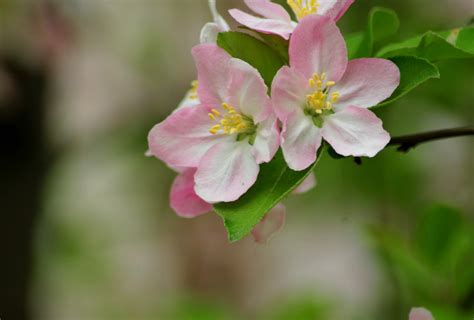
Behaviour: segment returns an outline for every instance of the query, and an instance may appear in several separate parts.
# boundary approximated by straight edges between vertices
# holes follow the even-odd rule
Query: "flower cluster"
[[[176,111],[152,129],[148,137],[150,152],[179,173],[171,189],[171,206],[180,216],[193,217],[210,211],[214,203],[235,201],[248,191],[257,180],[260,164],[270,162],[280,147],[289,168],[297,171],[307,169],[315,160],[323,139],[341,156],[375,156],[391,139],[382,126],[382,121],[368,109],[389,97],[399,84],[400,73],[396,65],[387,60],[371,58],[348,61],[346,45],[336,23],[353,1],[349,0],[288,0],[298,22],[293,21],[283,7],[268,0],[245,0],[246,5],[263,18],[255,17],[235,9],[228,11],[233,18],[248,28],[264,33],[276,34],[289,41],[289,64],[278,71],[269,90],[258,71],[246,62],[232,57],[215,44],[217,33],[229,30],[228,25],[216,11],[214,1],[209,1],[215,22],[206,24],[201,33],[201,43],[192,49],[198,75],[190,90]],[[284,208],[277,206],[273,220],[268,215],[254,231],[255,239],[261,239],[282,226],[284,219]],[[315,184],[311,175],[301,188],[307,190]]]

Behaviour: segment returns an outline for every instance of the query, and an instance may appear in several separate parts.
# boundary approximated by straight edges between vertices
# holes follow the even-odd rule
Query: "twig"
[[[474,126],[469,126],[465,127],[455,128],[450,129],[440,130],[408,135],[397,137],[393,137],[387,146],[398,146],[397,151],[406,152],[420,144],[432,141],[455,137],[465,136],[469,136],[474,135]]]

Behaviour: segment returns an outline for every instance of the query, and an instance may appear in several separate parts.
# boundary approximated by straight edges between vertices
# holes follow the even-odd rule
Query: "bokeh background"
[[[168,206],[168,194],[174,173],[157,159],[145,157],[147,131],[175,108],[196,75],[189,49],[199,41],[200,28],[211,19],[206,0],[0,0],[0,204],[2,227],[0,233],[0,319],[78,320],[109,319],[384,319],[391,320],[406,319],[410,306],[427,306],[440,319],[471,319],[474,315],[474,144],[472,138],[459,138],[424,144],[404,155],[390,148],[357,166],[352,159],[334,160],[326,154],[316,169],[318,186],[305,195],[293,196],[285,201],[288,210],[285,228],[266,245],[257,245],[250,237],[235,244],[228,243],[221,219],[213,213],[191,220],[178,218]],[[441,79],[430,81],[395,103],[377,111],[391,135],[468,125],[474,123],[474,60],[457,60],[440,63]],[[383,6],[397,10],[402,26],[393,41],[431,30],[442,30],[466,25],[474,15],[473,0],[358,0],[339,24],[345,34],[364,29],[370,7]],[[230,23],[227,8],[244,8],[242,1],[218,0],[218,9]]]

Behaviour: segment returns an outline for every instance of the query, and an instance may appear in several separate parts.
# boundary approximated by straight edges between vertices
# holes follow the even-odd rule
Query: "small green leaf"
[[[288,41],[277,35],[266,34],[254,31],[255,32],[262,38],[267,45],[280,54],[284,61],[286,65],[287,64],[289,63],[289,41]]]
[[[437,32],[430,31],[420,36],[408,39],[399,43],[391,44],[380,50],[377,54],[378,57],[386,58],[390,58],[398,56],[415,56],[426,59],[433,62],[450,59],[469,58],[474,57],[474,27],[465,27],[467,28],[455,29],[447,31]]]
[[[251,189],[237,201],[229,203],[221,203],[214,205],[215,211],[224,219],[224,223],[229,235],[229,240],[233,242],[241,239],[251,232],[254,226],[259,223],[264,216],[269,211],[299,185],[310,173],[314,168],[321,157],[324,147],[321,147],[318,153],[318,160],[311,166],[307,169],[302,171],[294,171],[288,168],[283,157],[280,149],[272,161],[266,164],[260,165],[260,172],[257,181]]]
[[[439,78],[440,75],[437,67],[428,61],[420,58],[407,56],[408,57],[396,57],[391,59],[398,67],[400,71],[401,77],[399,86],[389,99],[376,106],[376,107],[388,104],[402,97],[415,88],[428,80],[432,78]]]
[[[347,37],[348,41],[349,55],[350,59],[362,57],[369,57],[373,56],[374,46],[377,43],[396,33],[399,27],[399,20],[396,12],[390,9],[376,7],[370,10],[367,28],[363,33],[357,33]]]
[[[232,31],[228,32],[219,33],[217,40],[218,45],[229,53],[232,57],[240,59],[247,62],[259,71],[267,86],[270,88],[273,78],[278,70],[285,64],[284,59],[275,51],[263,42],[247,34]]]

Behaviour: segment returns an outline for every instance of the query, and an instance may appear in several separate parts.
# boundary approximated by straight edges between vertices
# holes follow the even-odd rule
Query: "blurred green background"
[[[168,194],[174,173],[157,159],[145,157],[147,130],[165,118],[177,105],[196,76],[190,50],[199,40],[200,28],[211,19],[206,0],[64,0],[52,1],[0,0],[0,51],[1,187],[2,245],[0,317],[6,319],[68,320],[73,319],[309,319],[406,319],[411,306],[424,306],[431,309],[437,320],[474,318],[474,146],[472,138],[457,138],[422,145],[404,155],[390,148],[357,166],[352,159],[335,160],[326,155],[317,168],[318,187],[306,194],[286,199],[287,211],[286,227],[267,245],[257,245],[251,238],[229,245],[221,219],[213,213],[191,220],[178,218],[168,206]],[[442,79],[430,81],[395,103],[376,111],[392,136],[474,124],[474,60],[453,60],[439,64]],[[473,0],[357,0],[339,24],[344,34],[364,29],[370,8],[381,5],[396,10],[402,22],[393,42],[431,30],[442,30],[466,25],[474,15]],[[243,1],[218,0],[218,9],[232,25],[226,9],[238,7],[246,10]]]

